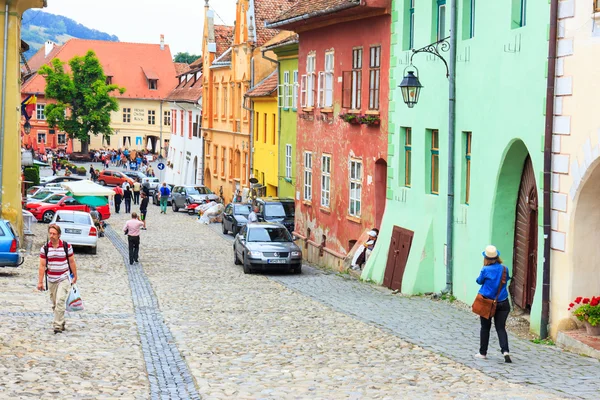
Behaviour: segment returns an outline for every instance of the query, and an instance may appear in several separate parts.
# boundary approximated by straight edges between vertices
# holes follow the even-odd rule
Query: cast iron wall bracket
[[[446,77],[449,78],[449,67],[446,59],[442,56],[441,52],[448,52],[450,48],[450,41],[449,43],[450,35],[436,42],[430,44],[419,49],[413,49],[412,54],[410,58],[410,65],[413,65],[412,61],[414,56],[419,53],[429,53],[437,57],[442,60],[446,68]]]

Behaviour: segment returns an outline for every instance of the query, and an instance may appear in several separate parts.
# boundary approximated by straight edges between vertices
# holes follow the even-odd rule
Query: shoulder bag
[[[503,266],[503,271],[500,283],[498,287],[497,293],[495,299],[490,299],[486,298],[479,293],[477,295],[472,305],[472,311],[476,314],[484,318],[488,319],[492,318],[495,314],[497,304],[497,300],[503,286],[506,282],[506,268],[507,267]]]

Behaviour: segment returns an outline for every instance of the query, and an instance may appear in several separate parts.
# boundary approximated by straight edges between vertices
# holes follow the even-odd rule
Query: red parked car
[[[62,210],[79,211],[90,212],[90,206],[81,203],[72,197],[66,196],[55,204],[42,202],[40,203],[30,203],[26,205],[26,209],[34,215],[38,221],[47,223],[51,222],[57,210]],[[95,207],[100,214],[103,221],[110,218],[110,208],[108,204],[107,205]]]

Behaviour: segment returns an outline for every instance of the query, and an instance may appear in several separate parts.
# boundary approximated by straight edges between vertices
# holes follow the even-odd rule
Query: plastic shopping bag
[[[75,311],[82,311],[84,308],[83,302],[80,296],[79,291],[75,283],[71,287],[66,303],[66,311],[72,312]]]

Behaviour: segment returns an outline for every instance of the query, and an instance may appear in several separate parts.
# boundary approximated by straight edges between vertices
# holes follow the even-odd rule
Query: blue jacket
[[[483,267],[479,276],[476,281],[480,285],[482,285],[478,293],[482,294],[486,298],[494,299],[496,295],[502,276],[503,268],[506,268],[506,282],[503,286],[498,297],[498,302],[506,300],[508,296],[507,286],[508,282],[511,278],[508,269],[500,263],[496,263],[488,266]]]
[[[163,197],[168,197],[170,194],[170,189],[168,187],[164,186],[159,189],[162,198]]]

